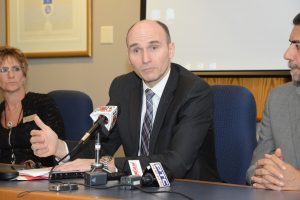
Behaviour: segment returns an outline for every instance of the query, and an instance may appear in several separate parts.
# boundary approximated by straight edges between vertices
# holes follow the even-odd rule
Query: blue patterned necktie
[[[153,111],[153,107],[152,98],[155,94],[152,90],[148,89],[145,90],[146,96],[146,111],[142,128],[141,139],[141,148],[140,150],[141,156],[148,156],[149,154],[149,149],[150,135],[152,131],[152,127]]]

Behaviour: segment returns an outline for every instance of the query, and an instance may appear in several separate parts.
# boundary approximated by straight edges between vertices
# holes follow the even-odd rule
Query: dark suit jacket
[[[115,163],[118,169],[122,171],[130,171],[127,160],[136,159],[140,160],[143,169],[151,162],[161,162],[164,167],[176,178],[184,178],[214,181],[218,179],[215,156],[214,137],[212,126],[213,103],[211,90],[208,84],[200,78],[177,64],[172,64],[170,75],[159,103],[150,139],[149,156],[145,157],[138,157],[140,130],[143,89],[142,80],[133,72],[120,76],[113,80],[109,91],[110,99],[108,105],[117,105],[119,108],[119,115],[115,127],[113,128],[109,137],[102,145],[102,155],[113,155],[120,145],[123,145],[126,158],[116,158]]]

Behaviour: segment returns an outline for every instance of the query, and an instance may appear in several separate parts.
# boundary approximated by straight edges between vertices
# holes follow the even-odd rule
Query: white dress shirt
[[[141,135],[144,118],[146,111],[146,97],[145,90],[148,88],[152,90],[153,93],[154,91],[154,96],[152,97],[153,107],[153,112],[152,125],[153,125],[155,118],[158,106],[164,89],[168,80],[170,73],[170,68],[169,70],[162,80],[155,85],[154,87],[150,88],[146,85],[144,81],[143,82],[143,99],[141,115],[140,135],[139,148],[138,156],[139,154],[140,156],[141,140]]]

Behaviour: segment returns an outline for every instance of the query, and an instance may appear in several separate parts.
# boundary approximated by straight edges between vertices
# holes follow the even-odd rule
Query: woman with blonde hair
[[[27,75],[28,67],[27,59],[19,49],[11,47],[0,47],[0,90],[3,100],[0,105],[0,117],[1,121],[0,126],[0,163],[22,164],[29,161],[44,166],[51,166],[55,164],[55,160],[52,156],[44,158],[40,158],[34,155],[34,153],[31,148],[30,137],[31,130],[38,128],[33,120],[33,116],[37,115],[50,127],[55,130],[59,138],[64,139],[64,128],[63,121],[58,109],[55,104],[54,100],[46,94],[42,94],[30,92],[26,92],[25,85]]]

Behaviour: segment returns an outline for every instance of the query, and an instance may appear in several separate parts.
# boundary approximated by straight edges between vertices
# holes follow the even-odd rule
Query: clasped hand
[[[294,167],[288,163],[284,162],[283,159],[281,149],[278,148],[273,155],[266,154],[264,158],[257,161],[256,163],[256,167],[254,175],[251,179],[253,184],[253,187],[258,188],[276,190],[300,190],[300,172]]]

